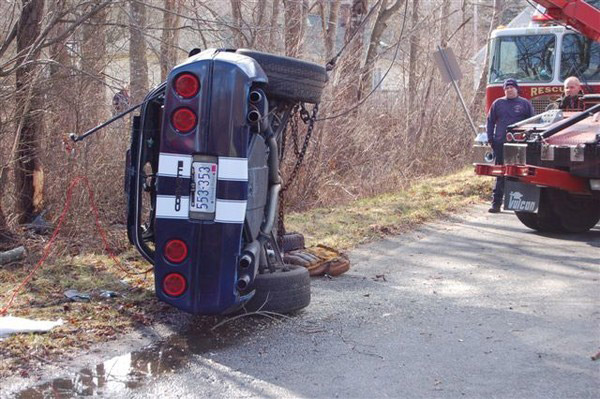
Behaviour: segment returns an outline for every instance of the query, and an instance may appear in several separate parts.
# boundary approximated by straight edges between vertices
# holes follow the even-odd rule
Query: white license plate
[[[217,164],[209,162],[193,162],[192,165],[191,176],[192,184],[190,197],[190,212],[205,213],[215,213],[216,195],[217,169]]]

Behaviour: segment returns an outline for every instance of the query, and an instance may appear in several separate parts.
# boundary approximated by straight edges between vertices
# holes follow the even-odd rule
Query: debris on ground
[[[51,232],[53,228],[52,224],[45,220],[44,217],[48,210],[44,210],[39,214],[35,217],[31,223],[26,225],[25,227],[30,230],[34,233],[40,235],[47,235]]]
[[[10,316],[3,317],[0,317],[0,338],[13,334],[37,332],[47,332],[54,328],[63,324],[62,318],[56,321],[36,320]]]
[[[18,247],[7,251],[0,252],[0,265],[11,263],[21,259],[25,257],[26,253],[25,249],[22,245]]]
[[[102,290],[99,295],[102,298],[114,298],[119,296],[119,294],[117,292],[108,290]]]
[[[76,290],[72,289],[71,289],[64,292],[64,296],[66,297],[72,301],[77,302],[89,302],[91,298],[91,296],[90,295],[85,293],[81,293]]]
[[[330,247],[320,244],[314,247],[305,248],[284,253],[284,262],[290,264],[302,266],[307,268],[311,276],[321,276],[325,275],[332,276],[337,276],[342,274],[349,270],[350,266],[349,258],[344,254]]]
[[[597,353],[590,358],[594,361],[595,361],[599,359],[600,359],[600,352]]]

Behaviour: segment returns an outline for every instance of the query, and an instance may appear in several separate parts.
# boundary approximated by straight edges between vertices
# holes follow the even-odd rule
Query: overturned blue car
[[[303,104],[318,104],[327,79],[326,70],[319,65],[297,59],[248,50],[224,50],[212,49],[197,53],[172,70],[167,80],[148,94],[133,123],[131,145],[127,158],[125,186],[128,200],[128,234],[131,242],[146,260],[154,265],[155,288],[158,298],[186,312],[197,314],[225,314],[242,310],[253,311],[292,312],[308,306],[310,299],[309,275],[305,268],[284,264],[277,236],[278,198],[282,185],[279,167],[282,143],[290,117],[296,112],[308,113]],[[308,123],[314,123],[315,112]]]

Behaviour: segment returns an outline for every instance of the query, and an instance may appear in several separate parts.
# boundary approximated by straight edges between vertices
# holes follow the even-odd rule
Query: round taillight
[[[175,273],[171,273],[166,275],[163,281],[163,290],[166,294],[170,296],[175,297],[182,295],[185,291],[187,286],[185,278],[181,274]]]
[[[178,131],[182,133],[186,133],[190,131],[195,128],[197,120],[196,115],[191,109],[187,108],[179,108],[173,113],[172,117],[172,121],[173,125]]]
[[[198,93],[200,86],[199,81],[197,77],[189,73],[183,73],[176,78],[174,85],[176,93],[180,96],[187,99],[193,97]]]
[[[175,239],[167,242],[164,248],[164,253],[165,257],[169,262],[176,263],[180,263],[187,257],[188,251],[187,245],[181,240]]]

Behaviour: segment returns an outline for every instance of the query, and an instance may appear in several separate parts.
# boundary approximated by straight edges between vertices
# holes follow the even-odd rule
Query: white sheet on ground
[[[46,332],[57,326],[63,325],[62,319],[55,321],[34,320],[10,316],[6,316],[4,317],[0,317],[0,338],[5,337],[11,334],[38,332]]]

